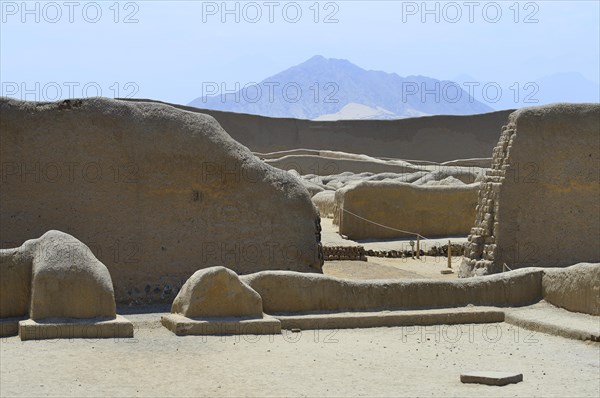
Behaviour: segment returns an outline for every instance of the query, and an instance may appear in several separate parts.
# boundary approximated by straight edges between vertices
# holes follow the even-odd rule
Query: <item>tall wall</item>
[[[493,152],[493,167],[488,171],[479,193],[475,223],[470,233],[468,246],[460,271],[461,276],[480,275],[501,272],[505,263],[511,269],[530,266],[551,267],[563,267],[579,262],[600,262],[600,159],[600,104],[557,104],[540,107],[525,108],[511,114],[507,125],[503,127],[499,142]]]
[[[426,160],[440,162],[461,159],[488,157],[498,138],[498,132],[512,110],[475,115],[463,116],[433,116],[392,120],[357,120],[322,122],[285,118],[275,118],[202,109],[182,105],[168,104],[177,108],[193,112],[204,113],[213,116],[232,137],[255,152],[264,153],[302,148],[319,150],[324,149],[399,159]],[[149,102],[152,100],[130,100]]]
[[[109,270],[114,284],[116,299],[120,302],[171,302],[178,289],[197,269],[218,265],[226,266],[241,274],[268,269],[284,269],[309,272],[321,272],[320,227],[318,215],[305,188],[293,177],[260,161],[246,148],[232,139],[211,116],[187,112],[162,104],[128,102],[97,98],[52,103],[37,103],[0,99],[0,150],[1,178],[0,201],[0,248],[18,247],[26,240],[39,237],[49,230],[60,230],[79,238]]]

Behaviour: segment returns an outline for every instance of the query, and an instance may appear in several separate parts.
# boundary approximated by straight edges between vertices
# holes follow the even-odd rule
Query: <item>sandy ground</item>
[[[441,274],[440,270],[446,270],[448,266],[446,257],[423,256],[419,259],[407,258],[388,258],[368,256],[368,261],[326,261],[323,268],[325,274],[337,277],[362,280],[369,279],[388,279],[403,278],[416,279],[429,278],[452,279],[457,277],[458,268],[462,260],[462,256],[453,256],[451,264],[454,274]],[[332,219],[322,218],[322,241],[324,245],[337,246],[354,246],[361,245],[367,249],[380,250],[404,250],[410,247],[409,243],[410,239],[384,240],[374,241],[355,241],[343,238],[337,233],[338,227],[332,224]],[[423,250],[429,245],[445,245],[449,239],[454,243],[462,243],[467,241],[465,237],[454,237],[425,241],[421,241]]]
[[[441,274],[441,270],[447,270],[447,259],[440,257],[423,256],[420,260],[409,258],[390,258],[374,257],[368,256],[366,262],[362,261],[325,261],[323,268],[325,274],[341,278],[356,279],[362,280],[369,279],[398,279],[396,278],[413,279],[433,278],[440,279],[453,279],[457,278],[458,268],[462,260],[462,256],[457,256],[452,258],[452,268],[455,274]]]
[[[598,397],[600,393],[600,345],[526,331],[507,324],[472,325],[308,331],[275,336],[177,337],[158,324],[159,314],[128,315],[137,326],[136,338],[131,340],[55,340],[22,342],[16,337],[1,339],[0,392],[1,396],[434,396],[438,397],[459,396],[583,396]],[[522,383],[501,387],[461,384],[459,373],[474,370],[521,371],[525,377]]]

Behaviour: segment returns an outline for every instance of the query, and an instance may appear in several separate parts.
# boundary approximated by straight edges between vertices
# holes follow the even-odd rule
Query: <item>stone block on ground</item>
[[[474,372],[464,373],[459,376],[462,383],[472,383],[489,385],[500,386],[504,386],[508,384],[523,382],[523,375],[521,373],[490,371],[478,371]]]
[[[134,333],[133,324],[124,317],[118,315],[112,319],[101,318],[85,319],[77,319],[71,318],[39,320],[38,321],[31,319],[20,321],[18,325],[19,336],[22,341],[33,340],[62,339],[83,338],[88,339],[111,338],[132,338]]]
[[[180,314],[169,314],[161,317],[161,324],[178,336],[193,335],[256,335],[279,334],[281,331],[281,321],[265,314],[262,318],[256,319],[226,318],[216,318],[194,319],[188,318]]]

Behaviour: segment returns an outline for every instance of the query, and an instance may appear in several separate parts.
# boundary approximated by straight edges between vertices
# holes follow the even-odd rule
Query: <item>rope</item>
[[[426,240],[430,239],[429,238],[414,232],[406,231],[387,226],[373,221],[360,216],[347,210],[343,208],[341,210],[363,220],[381,227],[400,232],[417,236]]]

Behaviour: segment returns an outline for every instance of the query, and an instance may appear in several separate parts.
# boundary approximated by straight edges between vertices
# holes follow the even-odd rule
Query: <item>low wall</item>
[[[416,247],[414,251],[408,250],[375,250],[369,249],[365,251],[368,256],[392,258],[407,258],[416,255]],[[421,243],[420,256],[438,256],[447,257],[448,253],[448,245],[439,245],[429,246],[425,241]],[[464,244],[451,244],[451,256],[462,256],[464,252],[465,246]]]
[[[271,314],[325,312],[408,310],[462,307],[469,305],[504,307],[516,307],[529,305],[544,299],[550,303],[571,311],[600,316],[600,263],[583,263],[562,269],[526,268],[488,276],[449,280],[383,280],[361,281],[340,279],[326,275],[298,273],[286,271],[267,271],[241,276],[242,280],[259,293],[262,298],[264,311]]]
[[[447,236],[466,236],[475,218],[475,211],[479,187],[478,183],[461,186],[418,186],[413,184],[382,182],[364,182],[341,189],[336,192],[336,212],[334,221],[339,224],[339,233],[353,239],[396,238],[413,237],[414,235],[396,230],[418,233],[426,237]],[[388,229],[377,224],[386,225]]]
[[[542,289],[545,300],[554,305],[565,308],[570,311],[581,312],[596,315],[600,315],[600,264],[581,263],[567,268],[559,269],[549,269],[544,271],[544,275],[542,281]]]
[[[364,247],[360,246],[323,246],[323,256],[325,261],[341,260],[356,261],[367,261],[366,254]]]
[[[305,274],[286,271],[265,271],[240,277],[262,296],[264,312],[272,314],[283,313],[297,313],[321,311],[354,311],[443,308],[465,306],[470,304],[484,306],[523,306],[538,302],[542,297],[542,278],[543,272],[540,268],[514,271],[483,278],[475,278],[456,280],[396,280],[362,281],[345,280],[317,274]]]
[[[310,155],[287,155],[277,159],[268,159],[264,162],[276,168],[288,171],[295,170],[302,175],[312,174],[322,176],[336,175],[345,172],[350,172],[356,174],[366,172],[377,173],[394,173],[398,174],[418,172],[422,170],[420,167],[400,162],[397,164],[380,161],[336,158],[324,156]]]
[[[471,167],[490,168],[492,164],[492,158],[485,157],[487,158],[460,159],[454,160],[441,163],[441,165],[446,166],[454,166]]]

